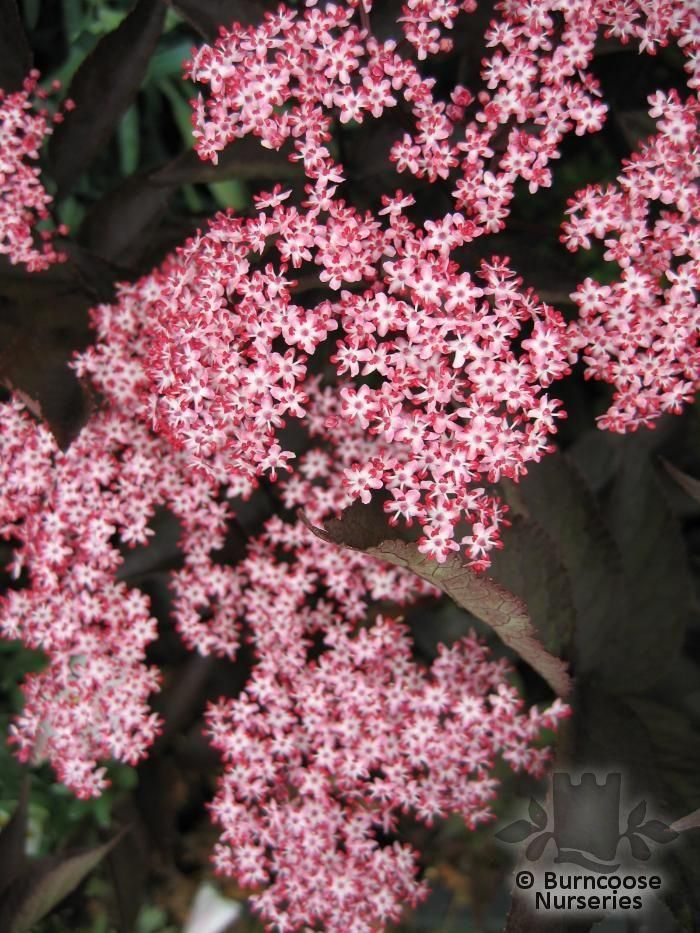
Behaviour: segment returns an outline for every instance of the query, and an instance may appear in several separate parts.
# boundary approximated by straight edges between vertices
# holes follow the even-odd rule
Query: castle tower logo
[[[542,858],[551,842],[555,849],[554,863],[568,863],[596,873],[613,873],[620,869],[620,854],[637,862],[645,862],[652,854],[652,846],[671,843],[679,834],[667,824],[657,819],[647,819],[647,803],[643,800],[631,808],[623,818],[622,801],[622,775],[618,772],[608,773],[600,782],[592,772],[583,773],[577,782],[567,772],[555,772],[552,779],[551,816],[537,800],[531,799],[527,819],[516,820],[496,833],[496,838],[511,845],[528,841],[524,856],[532,863]],[[622,840],[627,840],[628,848],[621,850]]]

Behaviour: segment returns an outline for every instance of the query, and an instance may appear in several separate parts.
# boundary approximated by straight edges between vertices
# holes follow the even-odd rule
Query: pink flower
[[[40,181],[38,168],[33,165],[38,159],[40,146],[52,131],[52,121],[43,103],[48,94],[38,89],[38,72],[32,71],[25,81],[22,90],[9,94],[0,89],[0,254],[5,254],[13,264],[24,264],[29,271],[39,271],[66,258],[54,249],[48,228],[37,235],[34,227],[49,217],[49,206],[52,200]],[[63,118],[60,113],[53,117],[53,122],[58,122]],[[68,230],[61,226],[57,232],[65,234]]]
[[[503,683],[504,665],[489,661],[484,647],[471,635],[441,652],[429,669],[413,662],[406,627],[379,616],[372,626],[353,633],[339,618],[324,632],[324,649],[317,663],[300,666],[282,654],[277,668],[259,664],[244,695],[209,708],[209,731],[226,764],[211,811],[223,834],[215,853],[215,865],[220,873],[235,876],[242,885],[266,888],[251,900],[267,924],[295,930],[319,924],[326,930],[366,929],[399,919],[403,902],[415,903],[426,895],[425,885],[417,880],[416,853],[402,844],[379,845],[377,831],[395,831],[399,814],[407,811],[428,824],[449,813],[457,813],[472,827],[492,819],[490,806],[499,785],[491,772],[501,749],[511,767],[540,773],[547,759],[531,745],[538,732],[569,713],[560,704],[538,714],[523,716],[517,693]]]
[[[572,296],[580,310],[580,320],[572,330],[582,349],[587,376],[610,383],[616,389],[609,411],[598,420],[602,428],[623,432],[651,425],[664,412],[677,412],[693,398],[700,384],[700,316],[696,294],[700,281],[700,249],[695,232],[699,206],[697,161],[691,155],[700,142],[697,119],[700,106],[695,96],[681,103],[676,91],[650,96],[651,114],[659,119],[659,130],[626,163],[615,187],[590,187],[578,193],[569,206],[570,219],[564,226],[564,241],[571,250],[591,247],[591,237],[605,240],[607,258],[613,259],[623,268],[619,279],[605,287],[587,278]]]

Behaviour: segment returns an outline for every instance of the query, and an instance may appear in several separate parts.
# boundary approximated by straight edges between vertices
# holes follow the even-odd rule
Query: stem
[[[359,6],[360,18],[362,27],[366,32],[368,36],[371,35],[371,26],[369,16],[367,9],[365,5],[365,0],[359,0]]]

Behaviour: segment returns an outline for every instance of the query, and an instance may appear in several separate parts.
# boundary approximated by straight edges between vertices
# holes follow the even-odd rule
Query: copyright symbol
[[[534,883],[534,876],[532,872],[525,870],[517,872],[515,879],[516,885],[519,889],[525,890],[532,887]]]

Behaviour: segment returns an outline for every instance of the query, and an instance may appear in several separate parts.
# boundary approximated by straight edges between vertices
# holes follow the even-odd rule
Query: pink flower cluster
[[[700,312],[696,298],[700,284],[700,237],[697,224],[700,217],[700,129],[697,122],[700,105],[695,95],[682,102],[676,91],[655,93],[650,99],[652,117],[657,118],[659,131],[626,163],[616,185],[594,186],[578,193],[569,208],[570,219],[564,226],[564,240],[570,249],[591,248],[592,239],[604,241],[604,258],[620,266],[621,276],[609,285],[587,278],[572,296],[580,309],[580,332],[587,375],[615,386],[614,401],[599,426],[621,432],[651,425],[662,412],[679,412],[700,387]]]
[[[121,285],[117,303],[93,308],[92,317],[98,340],[75,362],[79,376],[89,378],[121,425],[123,440],[128,446],[139,439],[139,433],[130,434],[133,424],[149,444],[128,452],[127,461],[134,470],[133,487],[124,490],[124,508],[138,510],[138,522],[130,518],[124,522],[123,545],[146,544],[152,532],[148,525],[157,508],[166,507],[178,520],[181,531],[179,543],[184,567],[174,575],[174,621],[187,646],[204,654],[214,653],[234,658],[238,647],[238,630],[232,610],[240,593],[234,568],[214,562],[212,552],[222,547],[232,513],[228,503],[219,495],[224,469],[212,467],[215,476],[192,471],[185,457],[178,453],[166,439],[154,435],[149,425],[153,403],[143,364],[150,347],[144,338],[144,328],[158,298],[164,282],[164,271],[174,262],[170,259],[164,267],[132,285]]]
[[[292,141],[291,161],[302,161],[307,176],[316,182],[310,192],[316,199],[331,198],[344,176],[326,144],[332,139],[333,121],[361,123],[395,109],[413,126],[392,147],[390,157],[399,172],[407,171],[421,179],[450,181],[456,209],[463,210],[470,224],[452,230],[451,250],[484,233],[503,229],[517,179],[526,181],[531,193],[551,184],[550,160],[560,157],[559,146],[566,133],[581,135],[601,129],[606,111],[597,80],[588,72],[599,33],[638,43],[641,50],[652,53],[675,38],[685,55],[690,87],[698,86],[700,19],[694,3],[650,3],[633,0],[545,0],[496,4],[501,18],[492,21],[485,35],[485,48],[494,50],[482,63],[483,88],[476,93],[460,85],[452,89],[449,103],[435,98],[436,79],[423,77],[415,61],[398,53],[402,45],[394,38],[380,42],[362,28],[356,9],[370,6],[360,1],[346,5],[335,4],[298,11],[282,6],[257,28],[235,25],[213,45],[199,48],[188,65],[187,75],[210,91],[195,102],[194,134],[199,155],[212,161],[231,141],[254,133],[266,147],[278,149]],[[411,0],[403,6],[399,20],[406,42],[416,50],[418,60],[452,49],[452,40],[445,35],[460,12],[473,12],[475,0]]]
[[[503,4],[502,20],[492,23],[485,37],[486,47],[497,49],[484,63],[483,76],[486,87],[477,94],[459,85],[452,90],[449,103],[435,99],[436,79],[423,77],[415,61],[399,54],[400,43],[393,38],[381,42],[360,28],[356,6],[335,5],[298,11],[282,6],[258,28],[235,26],[212,46],[199,49],[188,66],[189,77],[208,88],[211,96],[196,101],[194,132],[199,155],[216,162],[218,152],[235,139],[254,133],[265,146],[277,149],[290,139],[293,145],[292,161],[301,161],[318,197],[331,197],[344,175],[328,149],[334,118],[342,124],[378,118],[393,108],[412,126],[392,146],[390,158],[398,170],[433,182],[439,179],[453,183],[454,204],[469,220],[466,230],[454,229],[451,249],[484,233],[502,230],[517,178],[526,180],[532,192],[552,183],[548,165],[564,135],[573,129],[580,135],[601,128],[606,108],[599,98],[598,83],[584,71],[590,62],[598,28],[607,22],[606,10],[619,4],[605,4],[602,17],[588,0],[567,3]],[[450,49],[453,42],[440,31],[451,29],[457,13],[474,11],[476,2],[411,2],[404,4],[400,24],[407,44],[415,49],[419,60]],[[565,17],[562,30],[557,13]]]
[[[39,177],[39,168],[31,164],[39,159],[39,150],[46,137],[52,133],[52,122],[58,122],[63,118],[59,112],[51,119],[45,107],[39,106],[47,95],[38,88],[38,72],[32,71],[25,81],[22,90],[8,95],[0,88],[0,255],[5,254],[13,264],[22,263],[31,271],[39,271],[64,258],[51,244],[51,231],[45,230],[40,233],[41,244],[37,246],[33,227],[49,217],[48,208],[53,198],[47,193]],[[67,233],[66,229],[61,227],[58,232]]]
[[[0,601],[0,631],[46,653],[48,667],[27,677],[25,708],[12,727],[12,739],[24,760],[50,760],[61,780],[82,797],[96,796],[106,787],[105,757],[134,763],[143,758],[161,725],[148,706],[148,695],[159,688],[159,673],[145,661],[145,650],[157,635],[147,598],[120,579],[130,546],[147,544],[154,510],[165,506],[180,520],[184,567],[174,575],[173,620],[193,649],[235,656],[242,632],[252,645],[256,666],[242,695],[211,707],[208,732],[227,763],[211,813],[223,829],[215,865],[251,887],[268,886],[255,903],[266,920],[285,930],[321,920],[329,930],[365,930],[399,916],[402,903],[418,901],[427,889],[417,878],[417,854],[402,844],[381,845],[376,833],[394,831],[398,814],[409,812],[426,821],[457,812],[472,826],[488,818],[497,787],[492,770],[498,753],[513,767],[540,773],[548,754],[535,746],[542,729],[552,727],[569,711],[557,701],[547,710],[521,714],[522,703],[507,682],[508,665],[488,661],[485,648],[472,637],[443,649],[430,667],[414,661],[407,628],[389,617],[364,625],[372,606],[398,607],[435,591],[418,577],[354,551],[340,551],[317,538],[302,522],[273,516],[247,544],[245,558],[234,566],[216,563],[215,554],[235,513],[242,484],[229,482],[219,454],[210,453],[207,472],[190,470],[188,459],[147,427],[154,401],[143,366],[151,348],[147,322],[157,316],[165,281],[180,261],[175,257],[161,270],[121,290],[117,301],[93,311],[97,342],[76,361],[80,377],[89,376],[105,401],[68,451],[60,452],[48,431],[15,402],[0,406],[3,454],[0,532],[16,545],[13,572],[19,583]],[[351,502],[341,467],[369,456],[373,442],[359,425],[342,425],[338,393],[311,379],[308,430],[323,441],[299,453],[297,472],[278,486],[282,512],[303,505],[311,521],[321,523]]]
[[[97,762],[108,757],[136,764],[160,730],[158,718],[148,710],[148,695],[159,688],[159,673],[145,663],[145,650],[158,634],[145,596],[125,584],[120,577],[130,548],[147,545],[154,531],[148,526],[158,509],[167,508],[179,521],[183,567],[173,575],[173,620],[188,646],[204,654],[237,655],[241,627],[254,611],[261,570],[252,551],[244,568],[216,562],[214,552],[222,547],[239,487],[227,483],[225,469],[213,459],[209,462],[218,479],[191,470],[185,457],[147,427],[152,405],[142,361],[149,348],[143,324],[160,293],[164,272],[160,270],[134,284],[121,286],[118,302],[92,311],[98,340],[75,364],[80,377],[89,376],[105,402],[67,451],[59,451],[53,436],[16,401],[0,405],[1,465],[0,534],[16,546],[10,571],[19,584],[0,599],[0,633],[46,653],[50,664],[25,682],[25,707],[11,733],[23,759],[50,760],[62,780],[80,796],[95,796],[105,787],[105,774]],[[371,600],[389,599],[400,605],[432,589],[396,567],[384,569],[360,553],[342,557],[295,521],[289,532],[301,536],[299,574],[279,578],[277,644],[283,645],[292,605],[302,606],[318,590],[343,603],[348,619],[361,620]],[[332,455],[313,448],[300,458],[300,477],[282,492],[287,508],[300,497],[314,496],[307,510],[313,521],[321,521],[349,503],[340,474],[331,471]],[[329,405],[321,391],[315,420],[323,422]],[[346,436],[346,457],[361,454]]]
[[[507,667],[489,660],[485,648],[472,636],[442,651],[427,672],[413,660],[407,627],[379,615],[370,627],[353,632],[327,606],[294,618],[291,645],[310,644],[315,630],[323,633],[324,651],[309,663],[305,651],[278,652],[277,664],[269,664],[267,651],[240,697],[218,704],[208,713],[209,731],[227,766],[211,811],[224,832],[214,854],[217,871],[234,876],[246,887],[267,889],[251,901],[272,930],[321,928],[331,933],[365,933],[399,919],[404,902],[415,903],[428,892],[417,879],[417,854],[404,844],[380,845],[376,833],[396,833],[399,814],[407,812],[428,823],[452,813],[459,814],[470,828],[493,818],[490,804],[498,792],[492,769],[499,754],[513,767],[540,774],[548,755],[531,747],[542,728],[554,727],[568,710],[558,701],[546,711],[522,715],[518,693],[504,683]],[[277,614],[276,588],[272,580],[253,624],[254,638],[268,640]],[[269,555],[284,536],[270,534],[266,542]]]
[[[0,408],[3,495],[0,504],[0,533],[17,544],[12,570],[22,585],[0,599],[0,630],[5,638],[20,638],[29,647],[45,652],[49,665],[26,679],[24,709],[11,731],[22,760],[50,760],[61,780],[83,798],[99,794],[106,784],[100,761],[111,758],[136,765],[159,732],[158,718],[148,708],[148,695],[159,688],[159,671],[145,663],[145,650],[158,634],[145,596],[119,579],[125,549],[148,541],[148,524],[157,507],[169,507],[186,529],[180,542],[188,564],[203,564],[224,528],[210,485],[188,473],[185,463],[143,425],[116,409],[96,414],[67,452],[58,451],[54,439],[17,404],[7,403]],[[227,616],[221,621],[214,605],[209,623],[190,620],[188,600],[182,600],[175,615],[182,618],[183,636],[203,651],[224,642],[231,653],[238,634]],[[231,586],[211,571],[207,584],[226,595]]]
[[[167,508],[179,519],[184,567],[176,579],[174,621],[193,650],[235,655],[238,643],[235,608],[240,586],[232,568],[216,565],[210,553],[222,545],[227,526],[228,509],[218,501],[219,485],[189,469],[186,459],[150,430],[145,420],[147,381],[142,367],[141,313],[158,293],[159,272],[133,285],[123,285],[116,304],[100,306],[92,312],[98,341],[75,365],[81,376],[89,376],[105,402],[66,452],[59,450],[53,436],[15,401],[0,406],[1,479],[0,534],[16,546],[11,570],[19,585],[0,598],[0,633],[46,653],[48,666],[25,680],[25,706],[11,733],[22,760],[50,760],[61,780],[83,798],[99,794],[107,783],[100,761],[111,758],[134,764],[142,758],[161,727],[148,705],[149,694],[159,689],[160,673],[145,662],[146,648],[157,637],[156,620],[151,616],[148,599],[120,579],[128,549],[147,545],[153,533],[149,525],[157,509]]]
[[[356,4],[292,10],[282,6],[257,28],[235,26],[212,46],[198,50],[187,73],[210,92],[195,103],[194,132],[199,155],[213,160],[233,140],[252,133],[271,149],[292,142],[291,160],[301,162],[309,182],[302,205],[285,204],[292,194],[279,188],[258,200],[258,218],[221,220],[186,248],[185,270],[163,297],[158,355],[149,369],[159,400],[156,423],[201,466],[202,456],[217,448],[228,451],[229,468],[247,478],[291,468],[292,451],[283,449],[277,437],[289,417],[306,418],[305,377],[310,358],[334,339],[337,378],[343,418],[357,423],[378,441],[373,457],[352,464],[345,474],[349,494],[366,502],[375,490],[386,489],[391,520],[421,524],[420,550],[440,561],[461,548],[474,568],[487,568],[504,517],[498,503],[477,484],[520,475],[549,450],[561,409],[545,390],[566,373],[585,343],[590,373],[618,385],[626,379],[626,396],[664,395],[663,404],[648,407],[647,422],[665,408],[676,410],[696,386],[688,375],[697,356],[690,269],[675,292],[684,303],[685,335],[672,337],[667,307],[665,344],[652,371],[639,353],[630,358],[626,329],[591,323],[607,332],[604,350],[590,327],[567,327],[558,312],[538,300],[501,257],[483,264],[477,275],[461,268],[454,255],[475,238],[504,228],[516,181],[525,180],[531,192],[551,184],[550,164],[565,134],[599,130],[606,110],[597,81],[587,72],[600,29],[651,52],[675,38],[686,54],[692,82],[696,81],[698,19],[690,8],[582,2],[507,4],[486,32],[486,46],[495,50],[483,64],[484,89],[475,94],[460,85],[446,104],[435,97],[435,79],[422,77],[415,61],[399,54],[398,41],[374,39]],[[334,124],[380,117],[392,110],[415,127],[396,140],[389,155],[398,170],[453,188],[454,211],[419,224],[410,219],[414,196],[396,190],[375,212],[360,213],[336,195],[345,175],[329,149]],[[471,12],[473,4],[411,2],[404,6],[400,26],[419,59],[450,48],[449,32],[459,11]],[[337,295],[310,306],[294,303],[290,269],[313,273]],[[675,165],[689,158],[693,144],[687,135],[676,140]],[[637,286],[629,270],[619,285],[634,305]],[[633,426],[631,415],[620,420],[616,401],[604,425]],[[636,192],[638,212],[648,205],[648,187]],[[676,179],[678,188],[692,180],[691,166]],[[612,355],[624,358],[622,366],[600,364]],[[655,386],[640,395],[636,387],[644,381]],[[254,253],[265,256],[253,269]]]
[[[427,230],[419,230],[396,210],[396,199],[387,199],[387,226],[334,200],[320,218],[320,210],[285,207],[280,191],[260,200],[275,207],[249,220],[220,215],[206,232],[187,244],[161,286],[147,366],[155,393],[154,426],[184,450],[197,468],[209,473],[211,457],[248,491],[258,475],[291,469],[294,452],[281,446],[278,435],[290,418],[309,420],[318,391],[306,383],[310,359],[334,333],[335,395],[340,404],[317,432],[331,439],[335,425],[358,425],[371,442],[344,472],[349,497],[368,502],[372,491],[385,487],[391,496],[385,507],[393,522],[418,520],[423,529],[420,548],[440,561],[463,544],[473,566],[488,566],[488,552],[497,542],[502,510],[477,482],[516,476],[546,452],[561,411],[543,389],[569,371],[567,326],[560,314],[521,288],[521,281],[502,259],[483,264],[475,280],[449,259],[450,231],[464,223],[454,214]],[[296,280],[287,277],[289,258],[296,248],[314,256],[325,271],[350,252],[366,281],[360,295],[349,289],[304,306],[292,300]],[[454,528],[465,519],[470,523],[458,538]],[[374,270],[386,255],[383,278]],[[265,264],[254,259],[266,249]]]

